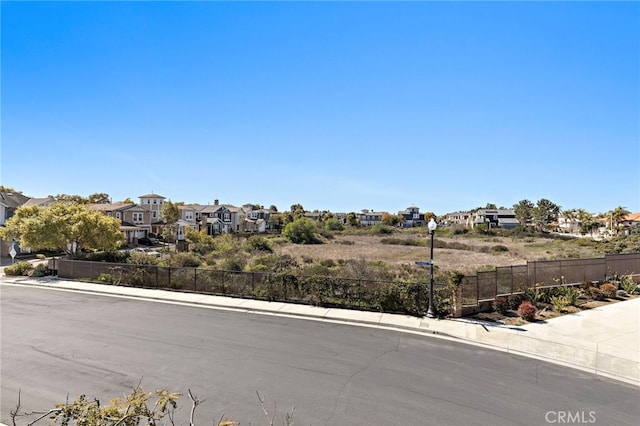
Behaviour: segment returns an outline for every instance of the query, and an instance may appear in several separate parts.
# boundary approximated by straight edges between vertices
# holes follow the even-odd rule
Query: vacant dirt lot
[[[599,255],[586,249],[579,249],[574,246],[567,248],[566,242],[540,239],[513,240],[507,237],[465,238],[456,236],[452,237],[439,237],[434,238],[446,244],[463,244],[469,248],[464,250],[441,248],[436,243],[434,251],[434,260],[440,271],[457,270],[463,272],[473,272],[493,267],[525,264],[527,260],[543,260],[566,257],[599,257]],[[288,254],[300,259],[304,257],[316,260],[335,259],[364,259],[370,261],[382,261],[388,264],[413,264],[417,260],[428,260],[430,255],[429,241],[427,235],[415,235],[395,234],[391,236],[356,235],[340,235],[324,244],[312,245],[282,245],[275,250],[279,254]],[[385,244],[380,241],[386,238],[403,239],[421,239],[425,242],[424,246]],[[490,249],[497,245],[505,246],[509,251],[494,253]]]

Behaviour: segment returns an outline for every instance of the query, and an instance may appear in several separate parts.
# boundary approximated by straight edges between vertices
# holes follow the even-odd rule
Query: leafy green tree
[[[304,207],[300,204],[293,204],[290,211],[292,215],[294,220],[304,217],[305,211]]]
[[[87,199],[88,203],[103,204],[108,204],[110,203],[110,199],[109,194],[105,193],[97,193],[89,195]]]
[[[81,204],[86,204],[89,202],[87,198],[78,195],[58,194],[57,195],[53,197],[55,201],[62,202]]]
[[[358,216],[354,212],[350,212],[349,214],[348,212],[346,219],[346,223],[350,226],[358,226],[359,224]]]
[[[533,220],[537,230],[543,231],[547,231],[550,224],[557,222],[561,207],[546,199],[540,199],[537,203],[532,212],[533,214]]]
[[[29,247],[34,250],[50,250],[61,251],[74,256],[82,249],[99,250],[109,251],[118,248],[124,241],[124,237],[120,229],[120,220],[88,209],[83,205],[58,202],[46,207],[32,206],[18,208],[13,217],[7,221],[4,228],[0,228],[0,235],[7,240],[14,239],[19,241],[21,247]]]
[[[334,217],[332,217],[325,220],[324,225],[327,230],[334,231],[341,231],[345,228],[344,227],[341,221]]]
[[[310,219],[302,217],[286,225],[282,234],[293,243],[302,244],[314,244],[319,243],[317,236],[318,230],[316,222]]]
[[[178,226],[177,222],[180,218],[180,211],[177,205],[168,200],[163,203],[160,214],[161,219],[166,223],[163,226],[162,235],[167,239],[171,240],[177,238]]]
[[[533,214],[534,204],[530,201],[526,199],[523,199],[513,206],[514,212],[516,218],[519,222],[521,227],[525,227],[531,222],[533,218]]]
[[[278,210],[276,206],[275,205],[271,205],[269,208],[270,211],[276,213],[278,212]]]

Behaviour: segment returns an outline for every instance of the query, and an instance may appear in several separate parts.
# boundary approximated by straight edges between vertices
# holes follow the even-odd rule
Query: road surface
[[[97,295],[5,285],[0,286],[1,344],[1,422],[9,423],[9,410],[13,408],[20,388],[23,408],[28,411],[51,408],[55,403],[84,394],[106,400],[124,394],[141,381],[146,391],[161,387],[186,393],[187,388],[205,402],[198,407],[196,418],[198,425],[208,425],[222,416],[255,426],[269,424],[256,397],[256,390],[266,401],[265,408],[278,411],[275,424],[282,424],[283,413],[295,406],[294,420],[297,425],[539,425],[564,423],[560,419],[580,420],[580,424],[631,425],[639,418],[638,388],[577,370],[429,336],[363,327]],[[188,422],[189,401],[185,395],[180,401],[179,421]]]

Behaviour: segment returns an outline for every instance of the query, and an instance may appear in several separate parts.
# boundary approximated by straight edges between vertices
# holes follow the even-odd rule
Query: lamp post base
[[[437,316],[433,310],[429,309],[426,315],[429,318],[437,318]]]

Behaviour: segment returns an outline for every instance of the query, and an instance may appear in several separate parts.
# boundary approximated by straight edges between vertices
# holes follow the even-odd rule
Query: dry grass
[[[539,238],[518,239],[514,240],[509,237],[497,237],[471,238],[462,236],[442,237],[436,235],[436,239],[448,244],[455,243],[467,245],[469,250],[434,248],[434,259],[438,268],[441,272],[454,270],[470,273],[499,266],[520,265],[525,264],[527,260],[546,260],[571,257],[599,257],[598,253],[585,248],[580,248],[562,241]],[[397,239],[420,238],[425,240],[425,246],[398,245],[381,243],[381,240],[390,236],[360,235],[340,235],[324,244],[314,245],[289,244],[280,246],[275,249],[277,254],[287,254],[299,259],[308,258],[315,260],[363,259],[369,261],[381,261],[391,265],[413,264],[417,260],[428,260],[430,253],[428,236],[400,233],[392,236]],[[491,248],[497,245],[507,246],[508,252],[492,253]]]

